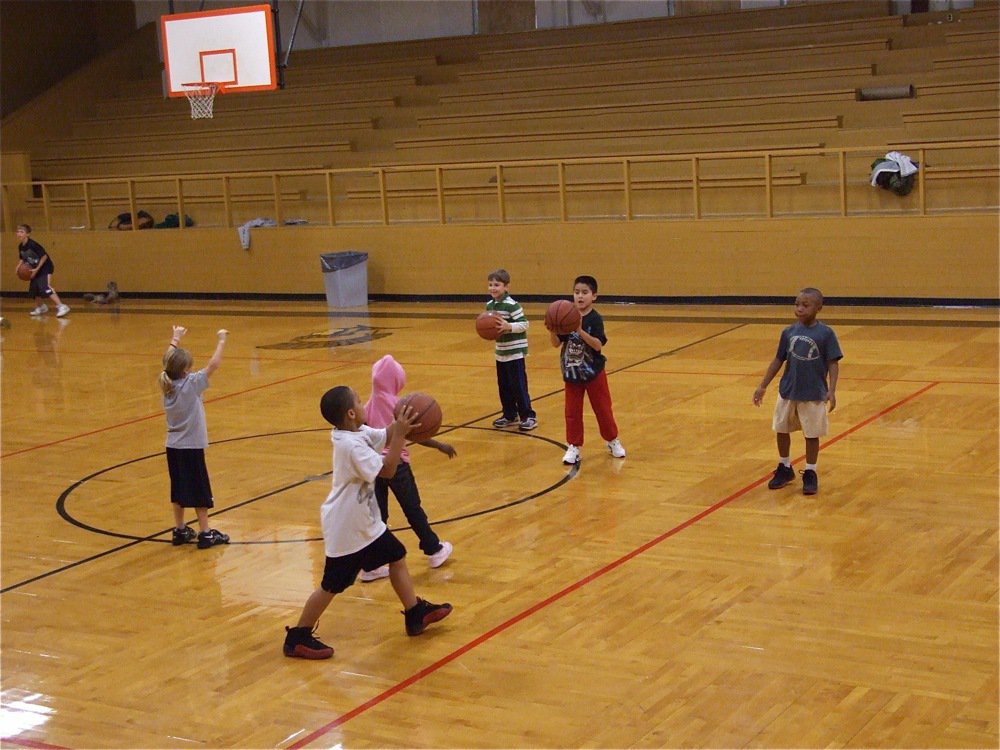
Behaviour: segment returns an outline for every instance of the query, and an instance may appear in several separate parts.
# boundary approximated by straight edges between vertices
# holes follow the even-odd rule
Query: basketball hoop
[[[213,108],[215,96],[223,93],[223,84],[211,82],[182,83],[185,88],[184,94],[191,104],[191,119],[213,119]]]

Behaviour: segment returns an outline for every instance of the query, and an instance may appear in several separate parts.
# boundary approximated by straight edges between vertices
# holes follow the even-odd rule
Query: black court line
[[[57,574],[146,542],[164,543],[168,540],[158,538],[170,533],[171,528],[163,529],[143,537],[138,537],[100,529],[78,521],[67,513],[65,508],[66,500],[75,489],[90,480],[106,472],[163,455],[159,452],[123,462],[97,471],[75,482],[62,492],[56,502],[57,513],[70,524],[93,533],[130,540],[123,544],[0,589],[0,595]],[[561,480],[541,491],[494,508],[475,512],[459,517],[433,522],[437,525],[454,522],[515,506],[539,497],[560,487],[575,476],[579,469],[579,465],[574,465]],[[741,324],[687,343],[607,372],[611,375],[666,357],[742,328],[746,324]],[[305,479],[300,481],[208,514],[213,517],[308,483],[312,479]],[[492,413],[449,428],[441,434],[446,434],[456,429],[471,427],[477,423],[494,417],[498,412]],[[510,432],[504,434],[525,436],[546,441],[565,448],[565,444],[537,435]],[[327,431],[326,427],[270,433],[269,436],[308,431]],[[563,393],[563,390],[555,390],[532,399],[536,401]],[[216,441],[210,444],[220,444],[248,439],[244,436]],[[287,540],[283,543],[294,542],[298,543],[318,541],[321,537],[301,540]],[[266,542],[244,542],[236,544],[261,544]],[[407,530],[411,527],[402,527],[393,531]],[[330,471],[317,476],[330,476]]]
[[[123,467],[146,460],[162,460],[164,453],[161,451],[104,468],[76,482],[62,493],[56,503],[57,514],[74,527],[101,535],[136,541],[154,541],[158,543],[171,543],[170,539],[148,538],[109,530],[84,523],[71,514],[66,506],[69,496],[77,489],[91,479]],[[435,526],[443,524],[496,512],[541,496],[565,483],[577,474],[575,465],[570,472],[553,484],[531,495],[488,508],[459,516],[449,517],[434,521]],[[333,475],[331,470],[270,490],[251,498],[215,510],[208,516],[216,517],[279,494]],[[466,424],[450,426],[437,434],[442,435],[461,429],[476,429],[513,437],[539,440],[555,445],[561,453],[567,446],[557,441],[541,435],[502,431],[493,428],[475,427]],[[329,428],[309,428],[251,435],[210,442],[212,446],[254,439],[313,432],[329,432]],[[322,541],[323,536],[292,539],[231,542],[229,546],[283,544]],[[155,537],[170,533],[172,527],[156,532]],[[390,527],[392,531],[410,530],[410,526],[400,527]]]
[[[425,320],[468,320],[471,325],[478,310],[472,303],[469,312],[423,311],[415,309],[395,312],[366,310],[362,311],[336,310],[316,311],[261,308],[246,310],[182,308],[141,308],[124,311],[102,308],[73,308],[73,315],[167,315],[253,317],[263,316],[285,318],[346,319],[364,319],[377,320],[406,318]],[[602,316],[605,321],[655,323],[701,323],[788,325],[795,321],[793,313],[763,317],[728,315],[722,316],[700,315],[667,315],[629,314],[622,312],[606,312],[607,308],[622,306],[609,304],[602,307]],[[822,316],[822,321],[832,325],[855,325],[859,326],[1000,328],[1000,317],[993,320],[961,320],[927,319],[903,320],[838,316],[835,312]]]
[[[57,514],[70,525],[95,534],[129,540],[126,543],[54,569],[0,589],[2,594],[129,548],[146,542],[170,544],[171,540],[162,537],[172,532],[172,526],[145,536],[137,536],[99,528],[83,522],[70,514],[65,505],[71,493],[89,481],[108,472],[142,461],[162,458],[162,451],[123,462],[97,471],[77,481],[61,493],[56,503]],[[574,465],[556,482],[536,492],[499,505],[461,515],[433,521],[438,526],[505,510],[543,496],[562,486],[575,477],[579,470],[579,465]],[[209,517],[216,517],[307,484],[311,484],[317,478],[327,477],[332,474],[332,470],[269,491],[209,513]],[[295,539],[232,542],[227,546],[244,546],[320,542],[324,539],[320,536]],[[330,428],[309,428],[233,438],[209,443],[215,445],[257,438],[308,432],[328,432]],[[562,451],[566,446],[545,436],[504,431],[505,435],[536,439],[551,443]],[[440,434],[446,434],[469,425],[456,425],[444,430]],[[389,528],[394,532],[410,530],[410,526]],[[492,428],[470,428],[499,432]]]

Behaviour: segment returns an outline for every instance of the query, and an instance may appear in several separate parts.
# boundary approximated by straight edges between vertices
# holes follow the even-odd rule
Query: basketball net
[[[185,95],[191,106],[191,119],[213,119],[213,107],[216,94],[221,92],[221,84],[213,83],[197,83],[193,84],[185,84]]]

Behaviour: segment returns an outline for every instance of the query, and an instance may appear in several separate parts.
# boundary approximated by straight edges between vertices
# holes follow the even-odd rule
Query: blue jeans
[[[532,410],[526,375],[525,358],[505,362],[497,361],[496,365],[499,394],[503,412],[503,417],[510,420],[523,420],[536,417],[536,413]]]

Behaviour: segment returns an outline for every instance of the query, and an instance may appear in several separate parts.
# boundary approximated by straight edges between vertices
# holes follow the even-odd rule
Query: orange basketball
[[[32,269],[26,262],[20,261],[17,266],[16,271],[17,277],[21,280],[26,281],[31,279]]]
[[[501,333],[500,327],[501,317],[495,313],[486,311],[480,314],[476,319],[475,323],[477,332],[483,339],[490,340],[494,340],[498,338]]]
[[[575,331],[579,328],[581,317],[579,310],[573,302],[563,299],[558,299],[551,303],[546,312],[544,322],[546,328],[559,335],[567,335]]]
[[[400,397],[394,408],[394,416],[398,417],[404,407],[408,405],[417,413],[415,424],[420,423],[407,435],[407,439],[416,442],[420,442],[430,439],[439,431],[443,417],[441,408],[434,398],[426,393],[416,392]]]

